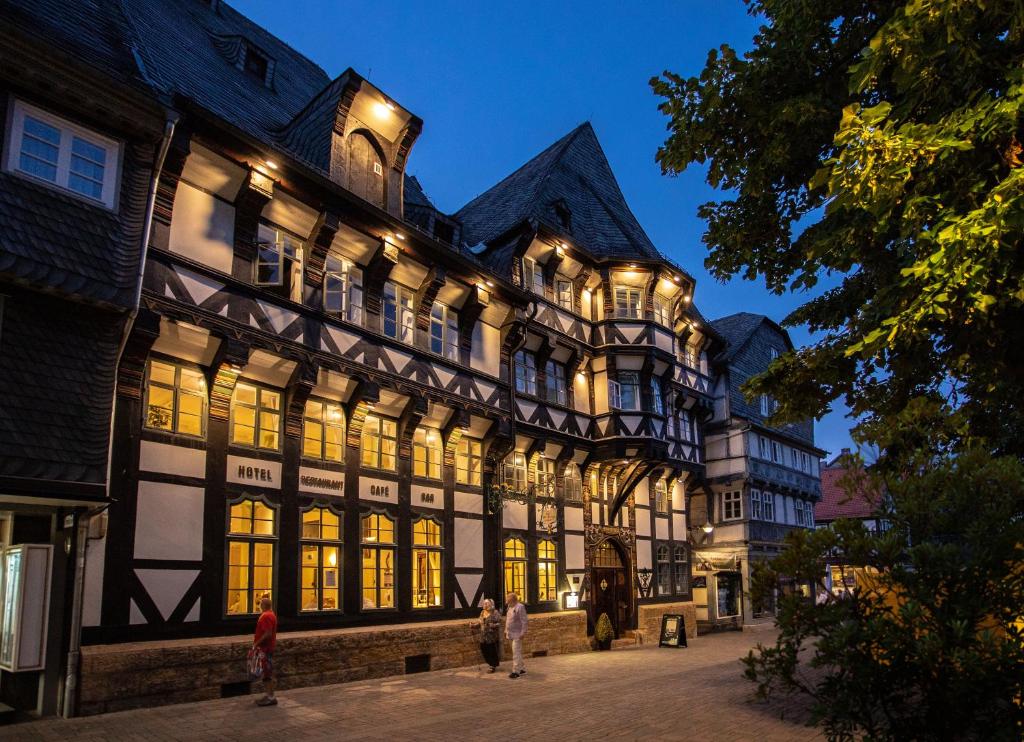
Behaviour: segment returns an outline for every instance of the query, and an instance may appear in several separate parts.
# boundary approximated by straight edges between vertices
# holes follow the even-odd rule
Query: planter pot
[[[605,651],[611,649],[611,639],[603,641],[599,640],[595,640],[597,645],[598,650]]]

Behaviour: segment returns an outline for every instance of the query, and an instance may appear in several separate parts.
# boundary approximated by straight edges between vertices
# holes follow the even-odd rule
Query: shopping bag
[[[260,647],[254,647],[250,649],[248,656],[248,669],[249,675],[252,680],[258,680],[263,678],[266,659],[265,653]]]

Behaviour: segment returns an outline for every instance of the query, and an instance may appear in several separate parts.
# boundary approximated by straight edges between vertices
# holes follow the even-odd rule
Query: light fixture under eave
[[[637,264],[635,263],[630,263],[628,268],[635,269],[637,268]]]
[[[490,280],[486,280],[485,283],[487,287],[493,287],[494,285],[493,281]]]
[[[277,170],[278,166],[275,161],[269,159],[265,159],[264,163],[268,168],[272,170]]]
[[[682,299],[684,302],[688,302],[692,299],[691,298],[689,294],[687,294],[683,296]]]
[[[676,275],[674,275],[672,280],[677,283],[679,283],[681,280],[680,276]]]
[[[701,528],[705,534],[710,535],[714,530],[714,525],[710,523],[705,523]]]
[[[405,240],[405,236],[404,233],[399,232],[395,232],[394,235],[398,240]]]

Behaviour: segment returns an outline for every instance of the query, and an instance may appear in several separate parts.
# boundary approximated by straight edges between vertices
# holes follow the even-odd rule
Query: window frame
[[[722,522],[738,521],[743,519],[743,494],[742,490],[733,490],[721,493],[721,518]]]
[[[343,405],[340,401],[317,397],[310,397],[306,402],[303,409],[302,428],[302,443],[299,458],[345,465],[345,453],[347,425],[346,412]],[[313,424],[318,425],[320,429],[320,456],[313,456],[307,453],[306,447],[307,435],[307,426]],[[328,436],[328,429],[340,428],[339,449],[339,458],[327,458]],[[336,407],[340,413],[340,422],[331,421],[327,419],[328,407]],[[309,408],[311,404],[319,404],[321,417],[314,417],[309,415]]]
[[[413,467],[412,476],[418,478],[441,480],[443,472],[443,459],[444,449],[441,431],[437,428],[422,426],[417,426],[413,433],[412,446],[413,455],[412,460]],[[432,433],[436,438],[436,445],[430,445],[430,437]],[[423,473],[418,473],[418,469],[421,462]],[[422,451],[422,460],[419,456]]]
[[[578,465],[571,461],[566,464],[562,477],[563,487],[563,498],[569,502],[583,502],[583,489],[582,476]]]
[[[286,298],[297,303],[302,303],[303,295],[306,249],[306,243],[303,238],[269,221],[261,220],[258,224],[256,246],[256,258],[253,263],[253,275],[252,282],[254,286],[268,288],[277,288],[287,294]],[[264,245],[273,245],[277,251],[276,263],[279,281],[260,281],[260,266],[275,264],[261,259]],[[264,239],[268,230],[274,233],[272,243]],[[287,251],[288,246],[292,247],[293,251],[290,256]]]
[[[322,303],[324,311],[361,327],[364,322],[364,306],[363,273],[362,267],[346,257],[335,252],[329,252],[325,259],[325,266],[322,289]],[[329,297],[333,295],[339,296],[339,308],[330,305]],[[335,290],[330,288],[329,284],[332,280],[337,281],[341,288]],[[332,261],[336,262],[337,268],[331,265]]]
[[[762,510],[763,514],[762,519],[766,522],[776,522],[776,510],[775,493],[764,490],[761,493]]]
[[[360,469],[367,468],[382,471],[396,472],[398,456],[398,421],[392,418],[371,413],[365,416],[360,434]],[[368,424],[371,419],[377,422],[375,463],[367,463],[366,456],[367,452],[366,441],[372,437],[368,433]],[[393,444],[391,448],[392,453],[384,454],[384,441],[388,441]],[[393,430],[393,435],[385,435],[385,423],[390,424]],[[390,457],[393,464],[389,467],[382,465],[386,457]]]
[[[523,288],[538,296],[545,297],[545,280],[542,266],[535,258],[527,256],[523,256],[522,260],[523,276]]]
[[[209,391],[205,376],[200,367],[180,361],[150,356],[147,360],[145,374],[145,392],[143,402],[143,427],[148,430],[184,436],[198,440],[206,440],[209,405]],[[163,428],[149,424],[151,386],[171,391],[171,428]],[[200,398],[201,410],[199,415],[200,433],[196,434],[179,430],[180,398],[182,394]],[[174,379],[173,386],[152,379],[152,365],[155,362],[174,368]],[[182,371],[186,369],[197,374],[201,382],[202,389],[200,393],[189,391],[182,391],[181,386]]]
[[[671,552],[673,587],[673,593],[676,595],[686,595],[691,594],[689,574],[687,574],[690,561],[689,554],[689,549],[686,544],[677,543],[672,546]],[[681,585],[680,574],[680,566],[686,577],[686,586],[685,590]],[[686,556],[682,559],[678,558],[681,551]]]
[[[542,455],[535,455],[534,467],[535,481],[535,496],[547,498],[550,495],[546,494],[549,490],[552,498],[556,494],[557,486],[556,488],[557,477],[555,460]]]
[[[117,211],[122,163],[122,144],[118,141],[19,99],[12,99],[10,126],[5,138],[6,154],[4,165],[5,171],[51,188],[93,205],[97,205],[112,211]],[[57,148],[57,159],[54,163],[35,157],[53,167],[55,171],[53,181],[22,169],[20,163],[25,135],[25,118],[31,118],[59,131],[58,144],[47,143]],[[76,138],[105,152],[104,168],[100,199],[70,187],[73,145]],[[85,178],[94,182],[95,178]]]
[[[411,606],[413,610],[444,610],[444,575],[445,571],[444,548],[444,526],[441,519],[432,515],[422,514],[413,518],[410,525],[411,531],[411,543],[410,554],[412,562],[411,567],[410,588]],[[438,555],[436,594],[437,602],[431,604],[417,605],[417,557],[419,551],[427,558],[427,571],[432,574],[433,570],[429,562],[429,558],[432,553]],[[436,544],[416,544],[417,535],[416,526],[424,523],[433,524],[436,528],[437,540]],[[428,596],[431,589],[428,585]]]
[[[672,316],[673,300],[655,291],[653,297],[653,317],[655,322],[670,330],[673,326]]]
[[[517,393],[537,396],[537,378],[536,357],[532,351],[521,349],[515,353],[513,358],[514,374],[514,386]]]
[[[331,503],[314,502],[300,509],[298,546],[299,550],[298,601],[298,614],[327,613],[334,614],[344,612],[344,512]],[[322,513],[319,521],[320,535],[316,537],[308,537],[304,534],[305,514],[314,510],[327,511],[338,518],[338,535],[336,539],[323,537],[323,522]],[[337,572],[335,591],[337,603],[335,608],[324,608],[323,574],[328,568],[324,566],[324,548],[336,548],[337,562],[332,568]],[[304,547],[317,547],[317,562],[316,567],[317,583],[314,588],[304,588],[303,583],[303,571],[308,568],[303,561]],[[303,608],[303,593],[310,589],[316,591],[318,608]]]
[[[537,541],[537,561],[536,565],[537,581],[537,603],[551,603],[558,601],[558,555],[557,546],[553,538],[539,537]]]
[[[450,361],[459,362],[460,358],[459,327],[458,311],[446,304],[435,300],[431,307],[428,336],[430,351]],[[435,335],[435,327],[439,334]],[[438,348],[434,348],[436,340]],[[439,312],[439,316],[434,315]]]
[[[654,488],[655,512],[658,515],[669,515],[671,508],[671,502],[669,497],[667,481],[663,478],[655,479]]]
[[[668,544],[664,542],[655,542],[655,563],[656,575],[655,579],[657,592],[658,597],[673,595],[672,583],[673,569],[672,570],[671,550]]]
[[[282,451],[283,402],[284,398],[283,392],[251,381],[247,379],[240,379],[235,384],[229,406],[229,445],[243,447],[251,450],[268,451]],[[236,406],[254,409],[253,443],[241,442],[235,438],[236,417]],[[262,426],[264,412],[277,415],[277,426],[275,434],[277,443],[275,447],[262,446],[259,442],[261,433],[265,430]],[[256,401],[254,406],[244,402],[237,402],[236,397],[241,386],[254,388],[256,392]],[[274,394],[278,397],[277,408],[265,407],[262,403],[264,393]]]
[[[455,482],[460,485],[478,487],[482,487],[482,441],[468,436],[462,436],[456,445],[455,466],[456,473]],[[465,461],[465,466],[460,466],[460,461]],[[477,462],[474,470],[473,462]],[[475,445],[476,453],[472,452]],[[466,450],[462,451],[464,445]]]
[[[652,375],[649,379],[651,400],[651,412],[660,416],[664,416],[665,412],[665,408],[661,381],[657,377]]]
[[[269,545],[271,558],[271,583],[268,594],[273,599],[277,592],[277,565],[279,561],[278,552],[281,508],[262,495],[243,494],[236,498],[228,500],[225,516],[224,565],[224,576],[222,592],[223,602],[222,615],[228,618],[253,616],[259,613],[255,593],[259,588],[253,585],[255,572],[259,565],[255,561],[257,545]],[[246,502],[251,503],[249,520],[251,527],[248,532],[232,530],[233,520],[232,508]],[[261,519],[256,519],[256,504],[262,505],[269,510],[272,516],[271,534],[256,534],[256,522]],[[230,596],[232,592],[244,592],[248,594],[248,600],[251,610],[244,612],[231,612]],[[244,566],[246,570],[246,587],[231,589],[230,580],[232,566]],[[231,546],[233,542],[246,545],[247,561],[245,565],[231,565]]]
[[[575,312],[573,284],[571,280],[561,275],[557,275],[555,281],[555,294],[556,304],[562,309],[571,312]]]
[[[644,312],[642,290],[638,287],[622,285],[615,285],[613,291],[614,315],[617,319],[640,320],[644,319]],[[630,300],[635,298],[635,307]],[[620,302],[620,291],[622,295]]]
[[[528,603],[527,591],[529,586],[528,573],[527,542],[525,536],[516,534],[506,534],[502,540],[502,574],[503,596],[514,591],[522,603]],[[510,557],[508,546],[513,543],[513,552]],[[521,578],[521,588],[515,587]],[[512,582],[508,581],[511,567]],[[521,557],[518,551],[521,545]]]
[[[763,508],[762,493],[760,489],[751,488],[750,493],[750,507],[749,512],[751,520],[763,520]]]
[[[529,485],[529,464],[524,453],[515,451],[511,451],[503,460],[501,466],[501,474],[500,481],[514,491],[524,493],[528,491]],[[512,482],[509,481],[509,473],[512,472]],[[521,479],[522,488],[518,487],[520,483]]]
[[[360,584],[359,582],[360,612],[392,611],[397,609],[398,577],[397,561],[398,555],[398,540],[397,536],[398,518],[385,511],[373,509],[360,512],[359,562]],[[374,589],[376,598],[374,607],[366,607],[366,571],[365,556],[367,551],[372,551],[376,554],[373,567],[375,572]],[[382,587],[382,575],[386,574],[382,561],[383,552],[390,552],[392,559],[390,568],[392,581],[390,589]],[[383,541],[379,539],[381,518],[386,519],[391,525],[391,541]],[[377,518],[375,531],[378,535],[378,539],[372,540],[366,538],[364,524],[373,518]],[[391,593],[391,605],[381,606],[380,601],[381,592],[389,589]]]
[[[568,390],[566,369],[564,364],[550,358],[546,363],[545,372],[546,384],[545,382],[546,401],[563,406],[568,406]]]
[[[385,281],[382,293],[381,320],[381,328],[382,334],[406,345],[414,345],[416,332],[415,315],[415,292],[411,289],[394,281]],[[388,324],[390,320],[394,327],[394,334],[388,332]],[[393,316],[389,320],[389,309]]]
[[[619,399],[620,403],[618,409],[626,411],[642,411],[641,388],[640,373],[635,371],[620,371],[617,375],[617,381],[619,388]],[[633,406],[626,407],[626,388],[633,388]]]

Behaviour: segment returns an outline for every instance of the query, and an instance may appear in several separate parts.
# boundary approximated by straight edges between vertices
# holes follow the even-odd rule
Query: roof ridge
[[[561,161],[562,156],[564,155],[570,145],[585,127],[589,126],[589,122],[584,122],[562,137],[555,145],[561,144],[557,152],[552,158],[550,162],[545,169],[542,176],[538,178],[532,198],[527,203],[535,205],[536,201],[541,195],[546,184],[553,170]],[[534,158],[523,165],[524,167],[534,160],[540,157],[544,153],[540,153]]]

